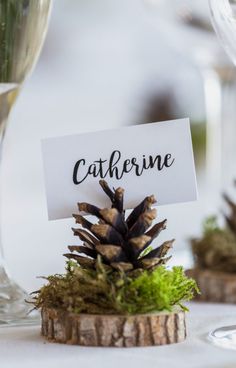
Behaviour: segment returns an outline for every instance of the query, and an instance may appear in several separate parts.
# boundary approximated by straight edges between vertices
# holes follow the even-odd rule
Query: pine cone
[[[144,252],[166,226],[166,220],[158,223],[149,229],[153,221],[156,217],[156,209],[151,208],[156,201],[153,195],[145,198],[131,213],[126,220],[123,205],[124,189],[120,188],[111,190],[106,181],[100,180],[100,184],[104,192],[108,195],[112,204],[111,208],[101,209],[93,205],[86,203],[78,203],[79,211],[95,216],[100,220],[95,225],[79,214],[72,215],[81,226],[85,229],[72,229],[75,235],[79,237],[84,243],[80,246],[69,246],[70,253],[64,255],[68,258],[76,260],[81,267],[86,268],[94,268],[99,254],[103,263],[111,267],[112,269],[127,272],[136,269],[152,269],[167,262],[170,257],[165,257],[175,240],[167,241],[157,248],[150,251]],[[87,256],[81,256],[82,253]]]
[[[227,194],[224,194],[223,196],[231,211],[229,215],[224,215],[227,225],[234,234],[236,235],[236,204],[229,198]],[[234,183],[236,187],[236,179],[234,182]]]

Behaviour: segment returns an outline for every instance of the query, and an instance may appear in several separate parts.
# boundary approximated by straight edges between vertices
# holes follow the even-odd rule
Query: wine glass
[[[32,70],[39,56],[46,34],[52,2],[51,0],[0,0],[0,152],[2,157],[3,141],[9,114],[24,81]],[[20,325],[34,322],[34,318],[27,314],[33,307],[25,302],[28,297],[26,292],[11,279],[6,270],[4,260],[2,243],[0,243],[0,325]]]
[[[203,79],[203,83],[205,99],[207,130],[206,165],[206,187],[207,205],[206,212],[215,211],[220,198],[222,183],[225,178],[222,174],[222,146],[223,142],[232,122],[232,113],[230,117],[228,111],[221,108],[224,107],[222,102],[225,98],[225,94],[229,94],[234,95],[236,74],[233,70],[231,62],[220,46],[211,24],[208,3],[206,0],[144,0],[149,12],[151,18],[158,26],[163,35],[170,45],[179,53],[198,67]],[[223,137],[222,134],[222,122],[224,122]]]
[[[209,3],[211,11],[211,17],[214,28],[221,41],[223,46],[228,54],[236,65],[236,0],[209,0]],[[209,335],[210,340],[215,344],[222,347],[236,350],[236,325],[232,326],[227,326],[221,327],[211,332]],[[235,157],[231,157],[232,165],[233,163],[235,167]]]

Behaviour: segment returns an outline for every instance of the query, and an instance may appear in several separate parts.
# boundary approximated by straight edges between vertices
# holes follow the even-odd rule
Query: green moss
[[[83,269],[72,261],[68,262],[66,273],[62,275],[54,275],[47,278],[48,283],[39,290],[35,295],[35,299],[34,303],[36,308],[47,307],[57,308],[76,313],[109,314],[133,314],[167,310],[171,311],[174,306],[178,305],[185,309],[182,303],[193,298],[194,293],[198,291],[195,281],[186,277],[182,267],[174,267],[171,271],[162,266],[158,267],[153,271],[136,271],[128,275],[123,273],[107,270],[98,258],[96,270]]]
[[[234,234],[227,228],[220,228],[217,222],[217,217],[210,217],[204,222],[203,229],[203,234],[202,238],[192,240],[192,249],[195,261],[196,266],[201,268],[205,268],[217,271],[229,272],[230,273],[236,272],[236,238]]]
[[[206,219],[203,224],[203,232],[204,236],[210,235],[217,232],[218,233],[224,232],[225,231],[221,229],[218,224],[217,217],[215,216],[211,216],[207,218]]]
[[[171,311],[174,305],[178,305],[185,309],[182,304],[182,302],[190,300],[194,297],[194,292],[198,292],[198,291],[195,281],[186,277],[182,267],[174,267],[170,270],[166,269],[163,265],[151,272],[145,271],[140,275],[129,282],[119,291],[119,296],[118,296],[121,307],[123,311],[132,314],[166,310]]]

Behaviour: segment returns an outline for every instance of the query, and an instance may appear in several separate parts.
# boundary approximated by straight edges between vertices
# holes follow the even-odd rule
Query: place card
[[[77,202],[89,202],[103,208],[108,206],[109,202],[98,184],[100,179],[105,179],[109,185],[115,187],[122,186],[125,190],[125,202],[126,208],[132,208],[140,202],[145,196],[154,194],[157,200],[157,206],[181,202],[193,201],[197,199],[197,188],[189,119],[180,119],[171,121],[137,125],[118,129],[107,130],[61,137],[43,139],[42,146],[48,213],[48,219],[52,220],[71,217],[73,213],[78,213]]]

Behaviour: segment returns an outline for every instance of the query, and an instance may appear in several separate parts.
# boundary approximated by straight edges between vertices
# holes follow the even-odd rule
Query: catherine
[[[163,155],[158,154],[153,156],[154,155],[143,155],[139,158],[135,157],[127,158],[123,158],[121,152],[118,150],[114,150],[108,159],[99,159],[92,162],[88,162],[83,158],[78,160],[75,164],[73,172],[73,181],[76,185],[80,184],[86,180],[89,176],[102,178],[103,179],[107,177],[114,178],[120,180],[124,175],[132,172],[137,176],[141,176],[144,171],[154,169],[158,171],[168,168],[172,166],[175,160],[170,153]]]

